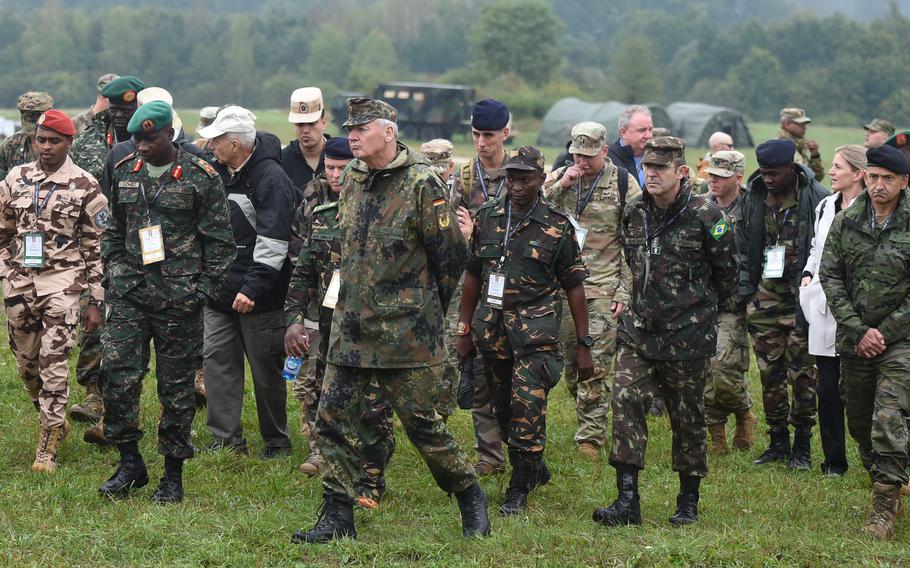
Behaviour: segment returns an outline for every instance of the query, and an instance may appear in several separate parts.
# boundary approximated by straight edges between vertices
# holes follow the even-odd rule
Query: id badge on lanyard
[[[163,237],[160,225],[153,225],[139,229],[139,233],[141,250],[143,265],[151,264],[162,261],[166,258],[163,245]]]
[[[28,232],[23,235],[24,246],[23,247],[23,257],[22,266],[26,268],[44,268],[44,235],[40,232]]]
[[[575,238],[579,248],[579,252],[583,252],[587,234],[589,230],[581,226],[580,224],[573,216],[569,215],[569,220],[575,231]]]
[[[768,247],[765,251],[765,259],[763,275],[763,279],[775,279],[783,277],[785,264],[785,246],[776,245]]]
[[[490,307],[500,309],[502,308],[505,288],[506,284],[506,274],[500,271],[496,271],[489,274],[485,304]]]
[[[337,303],[340,289],[340,270],[335,269],[330,282],[323,299],[322,306],[334,310]]]

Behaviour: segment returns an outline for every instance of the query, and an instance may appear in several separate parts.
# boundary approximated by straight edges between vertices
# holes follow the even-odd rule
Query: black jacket
[[[740,256],[739,297],[741,301],[746,301],[754,295],[760,282],[764,261],[764,238],[767,189],[760,175],[758,170],[750,176],[748,184],[749,189],[742,198],[742,219],[736,227],[735,234],[738,252]],[[807,166],[795,164],[797,169],[798,259],[797,269],[791,271],[793,289],[798,289],[800,278],[810,252],[814,235],[815,211],[819,202],[831,193],[815,179],[814,173]],[[797,306],[796,313],[797,327],[805,330],[806,322],[799,305],[798,293],[796,299]]]
[[[320,156],[319,163],[315,172],[310,166],[302,155],[299,146],[299,142],[295,139],[281,150],[280,159],[281,166],[287,175],[291,180],[297,189],[297,204],[303,201],[303,193],[306,185],[324,171],[324,151]],[[324,135],[324,139],[328,140],[330,136]]]
[[[237,247],[237,256],[229,271],[227,279],[220,295],[210,304],[213,309],[232,313],[232,304],[237,293],[242,293],[255,302],[254,313],[284,308],[292,267],[288,257],[288,246],[294,212],[295,192],[294,185],[282,169],[280,163],[280,141],[275,135],[265,132],[257,132],[255,149],[247,162],[233,178],[225,165],[218,163],[213,165],[222,178],[229,203],[234,240]]]
[[[622,146],[619,138],[615,142],[609,145],[608,155],[613,163],[626,169],[640,184],[640,181],[635,163],[633,151],[631,146]]]

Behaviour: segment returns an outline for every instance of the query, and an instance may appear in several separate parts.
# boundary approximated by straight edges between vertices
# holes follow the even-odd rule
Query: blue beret
[[[758,146],[755,151],[757,160],[760,167],[772,167],[786,165],[794,163],[794,158],[796,150],[796,145],[792,140],[786,139],[775,139],[766,141]]]
[[[326,140],[324,147],[324,153],[326,158],[338,160],[348,160],[354,157],[351,150],[348,138],[344,137],[337,137]]]
[[[875,166],[884,168],[896,174],[903,175],[910,174],[910,162],[903,151],[889,145],[882,146],[868,149],[866,153],[867,159],[867,166]]]
[[[471,126],[477,130],[486,131],[491,131],[500,130],[506,127],[509,121],[509,111],[505,104],[499,101],[492,99],[484,99],[475,104],[472,112],[471,121]]]

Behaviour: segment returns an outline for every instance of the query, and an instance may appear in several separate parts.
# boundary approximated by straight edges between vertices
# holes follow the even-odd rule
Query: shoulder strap
[[[472,158],[461,168],[461,175],[462,189],[466,203],[470,201],[471,190],[474,166],[474,160],[477,158]]]
[[[628,184],[629,172],[622,166],[616,164],[618,179],[618,188],[621,207],[624,211],[626,203],[626,198],[628,191]]]

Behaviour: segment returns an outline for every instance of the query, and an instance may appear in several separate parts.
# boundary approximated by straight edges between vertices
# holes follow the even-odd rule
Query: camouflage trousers
[[[76,377],[77,383],[85,388],[87,392],[98,392],[101,381],[100,376],[102,372],[101,366],[102,356],[102,345],[101,341],[103,326],[104,310],[101,310],[102,324],[95,331],[87,332],[81,328],[78,339],[79,353],[76,366]]]
[[[620,342],[618,348],[616,369],[612,397],[612,444],[609,459],[612,466],[632,465],[640,469],[644,467],[648,437],[647,414],[657,385],[662,388],[672,430],[672,458],[673,470],[684,475],[702,477],[707,475],[707,445],[703,395],[709,363],[708,359],[669,361],[649,359],[636,352],[632,347]]]
[[[158,428],[158,451],[161,455],[177,458],[190,458],[194,454],[190,438],[192,422],[195,414],[194,380],[196,371],[201,365],[203,334],[202,307],[194,298],[182,304],[162,309],[149,309],[129,299],[111,298],[108,304],[110,309],[103,334],[103,365],[104,369],[102,391],[105,407],[104,434],[114,444],[141,440],[143,433],[139,426],[140,398],[143,378],[148,369],[150,357],[150,342],[154,341],[156,361],[157,393],[162,408]]]
[[[607,298],[589,298],[587,302],[589,333],[595,341],[591,351],[594,367],[593,375],[587,381],[578,381],[575,359],[578,341],[574,323],[567,300],[563,298],[562,316],[560,326],[560,347],[565,363],[563,374],[568,390],[576,401],[576,411],[579,427],[574,439],[576,443],[585,442],[592,443],[599,447],[603,447],[607,437],[608,425],[607,421],[610,407],[610,397],[616,347],[616,335],[617,323],[612,315],[611,306],[612,300]]]
[[[299,373],[293,385],[293,390],[294,398],[306,407],[318,398],[318,388],[316,380],[317,368],[320,363],[318,360],[319,353],[319,349],[313,349],[312,346],[320,346],[322,339],[322,335],[319,330],[311,328],[312,323],[308,319],[306,324],[310,337],[312,345],[307,357],[307,366],[305,370]],[[315,415],[311,416],[305,416],[304,419],[311,432],[314,431],[315,419]]]
[[[418,368],[380,369],[339,366],[329,363],[324,377],[318,410],[317,427],[320,448],[324,461],[323,484],[325,493],[352,502],[356,496],[356,484],[364,467],[359,440],[358,430],[362,428],[362,414],[371,382],[378,384],[384,397],[402,422],[407,436],[420,453],[439,487],[448,493],[463,491],[475,481],[475,475],[464,454],[448,430],[441,415],[436,410],[441,388],[444,365]]]
[[[38,297],[33,289],[20,295],[4,299],[7,320],[9,344],[16,359],[17,369],[31,400],[39,405],[39,418],[41,426],[49,428],[63,426],[68,395],[69,354],[75,344],[79,307],[79,293],[58,292]]]
[[[905,341],[888,347],[885,352],[871,360],[845,354],[841,355],[842,370],[841,391],[846,403],[846,414],[850,435],[857,443],[861,460],[875,482],[895,485],[908,483],[907,468],[910,464],[908,449],[909,438],[907,421],[910,415],[910,343]]]
[[[705,417],[707,426],[725,424],[729,415],[748,410],[752,407],[752,400],[749,394],[746,374],[750,363],[745,311],[739,313],[721,312],[718,316],[718,334],[716,355],[711,359],[710,369],[705,388]]]
[[[796,330],[796,306],[791,302],[784,302],[773,298],[760,290],[753,301],[747,306],[749,332],[751,336],[762,383],[762,397],[766,422],[770,428],[785,428],[789,422],[797,427],[810,427],[815,424],[817,415],[816,402],[817,377],[813,358],[808,351],[808,338],[805,332]],[[792,404],[788,392],[788,384],[792,390]]]

